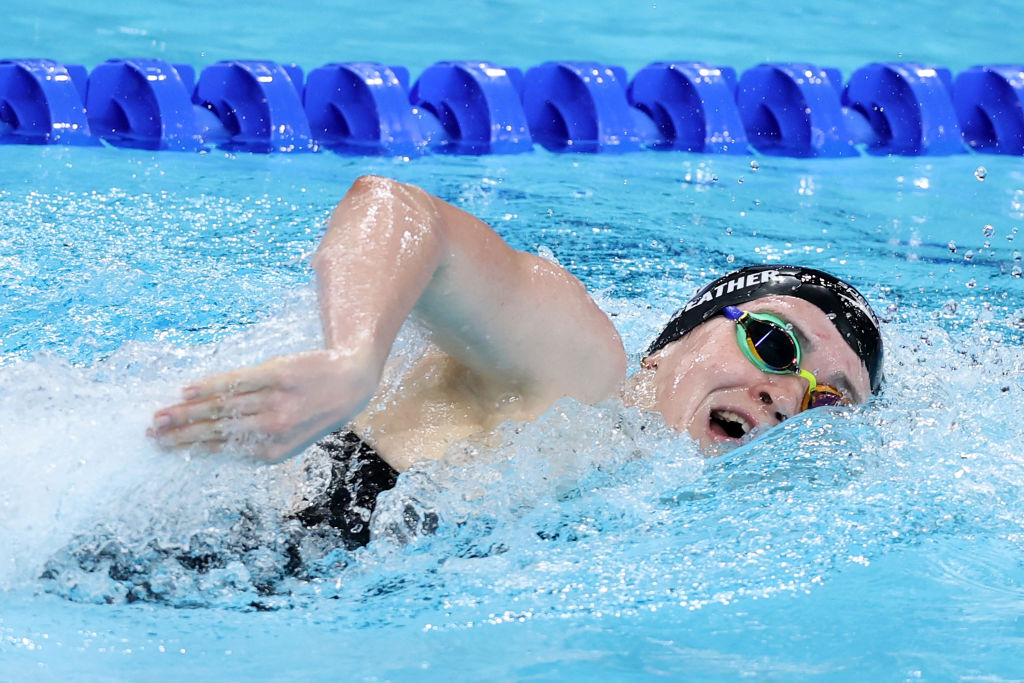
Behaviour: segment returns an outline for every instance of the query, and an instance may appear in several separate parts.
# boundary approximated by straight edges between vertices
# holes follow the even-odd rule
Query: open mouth
[[[715,409],[711,411],[709,421],[711,428],[711,433],[717,436],[732,439],[740,439],[747,435],[753,428],[748,418],[733,411],[722,409]]]

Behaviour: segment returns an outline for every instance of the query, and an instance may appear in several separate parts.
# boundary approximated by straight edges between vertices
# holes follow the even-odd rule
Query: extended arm
[[[229,438],[250,437],[257,456],[275,461],[295,453],[316,439],[352,419],[373,396],[396,333],[411,312],[424,322],[441,348],[473,373],[481,396],[514,393],[541,406],[567,395],[592,403],[612,395],[624,375],[625,356],[615,328],[587,294],[581,283],[560,267],[535,256],[513,250],[483,222],[419,189],[381,178],[367,177],[358,180],[335,210],[314,261],[318,282],[326,349],[272,359],[263,364],[204,379],[185,390],[185,402],[156,413],[156,438],[168,445],[204,444],[213,451]]]

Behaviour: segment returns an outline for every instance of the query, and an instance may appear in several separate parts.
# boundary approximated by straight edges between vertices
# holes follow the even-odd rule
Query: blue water
[[[0,680],[342,679],[346,680],[664,678],[699,680],[1016,680],[1024,677],[1024,462],[1023,458],[1024,326],[1019,227],[1024,224],[1024,170],[1019,159],[977,156],[819,160],[647,153],[616,156],[429,157],[412,161],[315,155],[186,154],[0,146],[0,650]],[[150,415],[192,377],[320,343],[308,256],[331,209],[352,179],[368,171],[414,182],[484,218],[517,248],[550,252],[588,284],[636,354],[694,286],[741,263],[783,261],[822,267],[856,281],[883,316],[889,381],[881,397],[850,411],[815,411],[720,459],[702,460],[688,441],[614,402],[594,408],[561,402],[535,424],[503,426],[491,440],[457,446],[449,464],[419,468],[382,499],[371,546],[350,554],[314,540],[304,549],[308,574],[260,592],[261,580],[280,564],[281,511],[310,478],[299,461],[263,468],[233,456],[191,459],[159,452],[142,436]],[[482,56],[524,67],[562,56],[619,62],[631,70],[666,56],[697,57],[745,68],[765,59],[805,59],[850,70],[875,59],[935,60],[956,70],[977,62],[1014,61],[1019,21],[1010,3],[989,3],[984,12],[926,2],[912,16],[893,6],[834,3],[827,13],[807,3],[772,11],[656,3],[620,15],[584,4],[467,3],[458,9],[315,7],[299,14],[275,4],[195,6],[105,3],[102,12],[17,2],[0,31],[0,52],[93,64],[110,56],[144,55],[201,65],[220,58],[265,57],[312,67],[339,59],[375,59],[419,69],[438,59]],[[154,591],[154,601],[128,603],[129,586],[103,571],[84,572],[62,552],[88,544],[89,535],[118,543]],[[199,541],[226,552],[232,561],[213,572],[184,571],[151,550]],[[423,534],[401,522],[406,506],[441,519],[437,534]],[[409,326],[395,351],[399,360],[416,356],[423,334]],[[244,509],[257,547],[231,547]]]

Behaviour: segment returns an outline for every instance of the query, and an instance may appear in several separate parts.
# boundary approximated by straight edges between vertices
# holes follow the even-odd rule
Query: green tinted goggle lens
[[[749,350],[748,356],[764,371],[776,373],[788,373],[798,370],[801,357],[800,346],[794,335],[779,321],[759,317],[755,318],[752,314],[748,314],[748,319],[737,326],[737,335]]]
[[[772,314],[744,312],[734,306],[728,306],[723,309],[724,316],[736,323],[736,338],[741,349],[750,361],[763,372],[771,374],[795,374],[807,380],[809,385],[801,406],[801,410],[822,406],[835,405],[844,402],[844,395],[832,386],[818,384],[813,374],[800,368],[802,354],[798,339],[785,322]]]

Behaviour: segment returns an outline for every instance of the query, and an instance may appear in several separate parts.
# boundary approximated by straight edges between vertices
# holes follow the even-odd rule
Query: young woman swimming
[[[629,404],[660,413],[668,424],[710,450],[733,444],[818,405],[862,402],[882,384],[882,343],[876,318],[865,299],[853,287],[821,271],[793,266],[753,266],[728,274],[704,287],[672,320],[644,356],[640,369],[627,378],[627,356],[615,327],[577,279],[561,267],[538,256],[512,249],[482,221],[414,186],[379,177],[361,177],[336,207],[314,258],[325,347],[200,379],[184,389],[181,403],[157,411],[150,434],[161,446],[214,452],[240,441],[259,459],[278,463],[340,429],[336,477],[353,482],[365,471],[370,492],[394,485],[394,476],[422,458],[441,458],[450,444],[505,422],[535,419],[562,396],[593,404],[617,395]],[[389,392],[386,410],[369,410],[398,330],[411,314],[429,330],[434,346],[402,379],[399,392]]]

